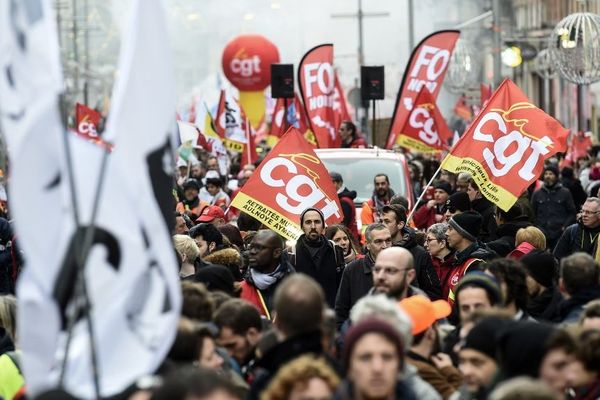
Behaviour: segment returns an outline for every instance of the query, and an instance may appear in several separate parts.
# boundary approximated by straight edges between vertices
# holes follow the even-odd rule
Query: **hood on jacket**
[[[527,242],[523,242],[520,244],[512,251],[507,255],[507,258],[512,258],[518,260],[525,255],[532,251],[536,249],[533,245]]]

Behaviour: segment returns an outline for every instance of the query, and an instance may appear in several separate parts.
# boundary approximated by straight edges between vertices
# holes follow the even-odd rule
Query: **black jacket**
[[[258,371],[248,393],[247,400],[258,400],[262,391],[267,387],[271,380],[276,374],[280,367],[297,357],[306,354],[324,355],[321,338],[321,334],[319,331],[298,335],[288,339],[276,345],[268,351],[256,362],[255,367]]]
[[[343,253],[343,249],[332,242],[321,236],[319,241],[315,244],[309,242],[304,234],[298,239],[295,250],[295,253],[291,255],[291,260],[297,272],[307,274],[318,282],[324,291],[326,300],[329,307],[334,308],[336,295],[345,265]]]
[[[486,243],[489,248],[496,252],[499,256],[504,257],[510,253],[515,247],[515,238],[518,230],[532,225],[529,221],[527,215],[522,215],[514,220],[498,226],[496,232],[497,239]]]
[[[582,206],[586,199],[587,195],[581,184],[580,180],[573,178],[562,178],[561,182],[564,188],[568,189],[571,193],[576,209],[578,209]]]
[[[369,252],[364,258],[356,260],[347,265],[343,273],[340,285],[337,294],[335,304],[336,322],[339,329],[348,318],[352,307],[359,299],[366,295],[373,286],[373,278],[372,269],[374,261]]]
[[[553,251],[554,256],[559,260],[576,252],[585,252],[595,257],[599,239],[600,227],[592,229],[583,227],[583,224],[579,222],[570,226],[564,230]]]
[[[393,243],[393,246],[402,247],[408,250],[413,256],[416,275],[416,281],[412,284],[423,290],[431,300],[437,300],[442,298],[441,284],[438,276],[433,266],[429,253],[421,246],[417,244],[416,237],[414,231],[404,228],[402,231],[402,239],[398,242]]]
[[[19,263],[17,262],[18,252],[13,247],[13,236],[10,224],[6,219],[0,217],[0,294],[10,294],[15,292],[13,273],[18,273]]]
[[[551,245],[554,245],[560,236],[564,229],[575,222],[576,212],[575,206],[570,192],[559,183],[549,188],[545,185],[533,194],[531,201],[533,210],[535,215],[535,225],[542,230]]]
[[[527,311],[531,316],[537,320],[551,322],[558,317],[558,308],[563,299],[557,286],[553,286],[540,294],[534,298],[530,298],[527,307]]]
[[[596,299],[600,299],[600,284],[572,295],[571,298],[562,300],[558,305],[558,313],[554,321],[560,323],[573,323],[577,322],[582,312],[585,305],[589,302]]]
[[[481,198],[475,200],[471,202],[471,208],[482,216],[482,225],[480,233],[478,237],[481,241],[486,242],[492,240],[496,238],[496,234],[497,226],[495,218],[495,205],[485,198]]]

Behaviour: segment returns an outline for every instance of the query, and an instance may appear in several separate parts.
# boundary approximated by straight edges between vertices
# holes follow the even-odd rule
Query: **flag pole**
[[[427,184],[424,188],[419,197],[416,201],[414,205],[407,218],[407,223],[411,220],[419,204],[427,190],[428,187],[432,184],[434,180],[442,169],[443,162],[442,162]]]
[[[74,249],[81,249],[76,255],[76,276],[73,302],[75,307],[68,316],[67,323],[67,335],[58,383],[59,387],[63,386],[68,362],[69,350],[71,345],[75,323],[82,306],[83,308],[83,317],[86,321],[90,344],[90,354],[94,387],[96,397],[100,399],[100,381],[97,354],[95,344],[93,322],[90,314],[91,308],[85,277],[85,262],[91,248],[97,211],[99,207],[99,200],[102,188],[109,151],[104,149],[98,184],[94,201],[90,223],[86,228],[83,238],[76,234],[81,225],[75,180],[73,171],[72,154],[68,136],[70,132],[66,128],[66,98],[61,94],[59,98],[59,106],[63,120],[63,142],[65,149],[65,155],[70,196],[73,209],[74,222],[76,227],[75,240],[79,243]]]
[[[251,140],[250,136],[249,121],[247,117],[246,120],[246,134],[247,146],[247,150],[248,164],[252,164],[251,157]]]

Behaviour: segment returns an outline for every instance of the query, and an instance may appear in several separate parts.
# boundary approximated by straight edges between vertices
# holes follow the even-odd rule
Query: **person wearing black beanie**
[[[553,165],[549,165],[545,167],[543,175],[544,185],[538,190],[534,192],[531,198],[531,203],[535,218],[535,225],[542,230],[546,237],[549,249],[553,249],[562,233],[567,227],[575,222],[576,216],[576,208],[570,191],[562,186],[558,181],[559,174],[557,168]]]
[[[478,185],[474,179],[470,178],[468,181],[467,193],[471,203],[471,208],[482,216],[482,224],[478,238],[485,242],[496,239],[497,224],[495,218],[495,212],[496,206],[489,200],[483,196]]]
[[[445,216],[447,221],[453,216],[461,213],[467,211],[471,210],[471,203],[468,194],[465,192],[456,192],[450,196],[446,202],[445,209]]]
[[[472,399],[485,399],[487,394],[491,389],[499,369],[499,363],[497,362],[496,345],[496,335],[512,322],[504,319],[491,317],[483,320],[474,326],[467,335],[459,353],[459,362],[458,367],[463,376],[464,387]]]
[[[526,272],[526,280],[529,296],[527,311],[532,317],[538,320],[552,321],[558,312],[558,305],[562,298],[557,284],[558,272],[558,265],[553,255],[546,251],[538,250],[534,250],[521,258],[521,262]]]

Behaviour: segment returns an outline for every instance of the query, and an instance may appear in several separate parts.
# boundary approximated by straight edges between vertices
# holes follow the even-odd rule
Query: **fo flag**
[[[101,114],[97,111],[77,102],[76,107],[76,116],[77,132],[81,135],[90,139],[97,139],[99,135],[98,134],[98,128],[101,118]]]
[[[433,99],[437,98],[451,55],[460,32],[455,30],[445,30],[436,32],[423,39],[413,51],[403,78],[396,102],[395,109],[386,144],[386,148],[392,148],[396,143],[398,136],[405,124],[410,112],[413,108],[417,97],[423,86],[432,94]]]
[[[565,151],[568,132],[554,119],[532,104],[516,85],[509,80],[505,80],[491,97],[486,107],[482,110],[458,144],[444,160],[441,167],[454,173],[467,172],[471,174],[483,195],[506,212],[515,203],[520,194],[538,178],[543,170],[544,160],[559,152]]]
[[[302,233],[299,223],[301,213],[307,208],[312,207],[322,210],[327,224],[338,222],[342,219],[342,212],[336,190],[325,167],[298,130],[291,127],[288,131],[263,161],[260,166],[232,201],[232,206],[250,215],[287,239],[296,240]]]
[[[426,88],[423,88],[417,97],[413,107],[397,141],[401,146],[413,149],[422,152],[433,152],[446,150],[448,143],[452,138],[452,134],[448,127],[431,94]]]
[[[337,137],[337,129],[341,118],[335,114],[341,114],[342,110],[339,91],[336,87],[336,77],[333,67],[333,44],[324,44],[309,50],[302,59],[298,71],[298,78],[306,112],[311,129],[316,139],[316,144],[321,148],[335,147]]]

